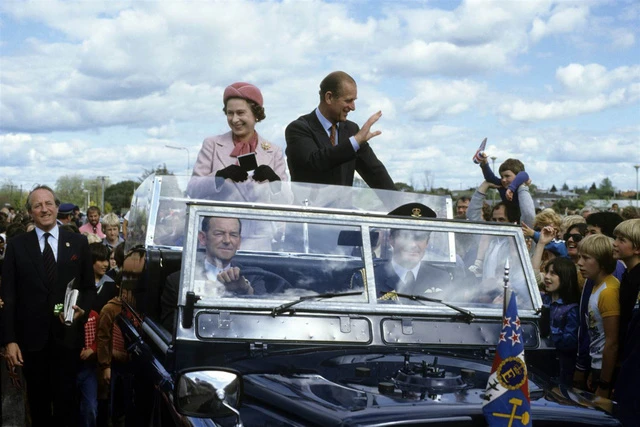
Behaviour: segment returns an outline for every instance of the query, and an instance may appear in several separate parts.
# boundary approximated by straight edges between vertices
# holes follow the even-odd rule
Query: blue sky
[[[291,0],[278,2],[230,1],[2,1],[0,5],[0,179],[29,188],[36,183],[54,184],[60,175],[79,174],[86,178],[105,175],[113,182],[140,177],[142,171],[163,163],[179,174],[187,171],[187,152],[168,149],[165,144],[187,148],[191,167],[204,138],[229,131],[221,109],[223,88],[236,81],[250,81],[263,91],[267,119],[256,127],[260,134],[284,148],[284,130],[288,123],[316,107],[318,84],[327,73],[339,69],[350,73],[358,83],[357,110],[348,117],[361,124],[378,109],[384,113],[376,128],[383,134],[370,142],[395,181],[457,189],[472,187],[481,181],[481,172],[470,160],[482,138],[488,137],[487,153],[497,157],[496,166],[510,156],[522,160],[534,183],[543,188],[553,185],[587,186],[608,176],[619,191],[636,189],[635,165],[640,163],[640,3],[636,1],[362,1],[341,2]]]

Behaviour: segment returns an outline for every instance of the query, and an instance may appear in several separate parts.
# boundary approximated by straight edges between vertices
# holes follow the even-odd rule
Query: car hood
[[[486,360],[477,361],[449,356],[417,354],[330,354],[322,355],[316,354],[267,358],[237,366],[246,372],[243,377],[246,402],[257,410],[302,419],[301,424],[330,426],[387,425],[392,422],[404,422],[406,426],[436,419],[459,424],[483,422],[482,406],[490,365]],[[534,375],[530,375],[531,405],[531,418],[536,421],[561,422],[571,418],[577,425],[619,425],[616,420],[597,409],[592,396],[561,387],[552,388],[538,383]]]

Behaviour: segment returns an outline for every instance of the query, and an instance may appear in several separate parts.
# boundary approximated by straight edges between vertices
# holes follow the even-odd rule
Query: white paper
[[[76,305],[79,292],[77,289],[73,289],[75,278],[68,283],[67,288],[65,293],[64,306],[63,310],[64,314],[65,325],[72,325],[75,312],[72,306]]]

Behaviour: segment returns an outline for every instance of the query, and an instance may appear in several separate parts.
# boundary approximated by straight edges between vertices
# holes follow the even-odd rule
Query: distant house
[[[546,190],[539,190],[533,196],[534,201],[536,207],[544,208],[552,206],[557,200],[564,199],[574,199],[580,196],[574,192],[566,190],[560,190],[553,192]]]

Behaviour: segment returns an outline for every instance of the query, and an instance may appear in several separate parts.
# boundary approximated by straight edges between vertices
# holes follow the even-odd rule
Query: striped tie
[[[330,131],[330,141],[332,146],[335,146],[336,144],[336,125],[334,124],[332,124]]]
[[[45,239],[45,243],[44,247],[43,256],[45,270],[48,280],[48,284],[50,287],[56,283],[57,277],[57,267],[56,262],[52,248],[48,242],[48,238],[52,236],[49,232],[44,234]]]

